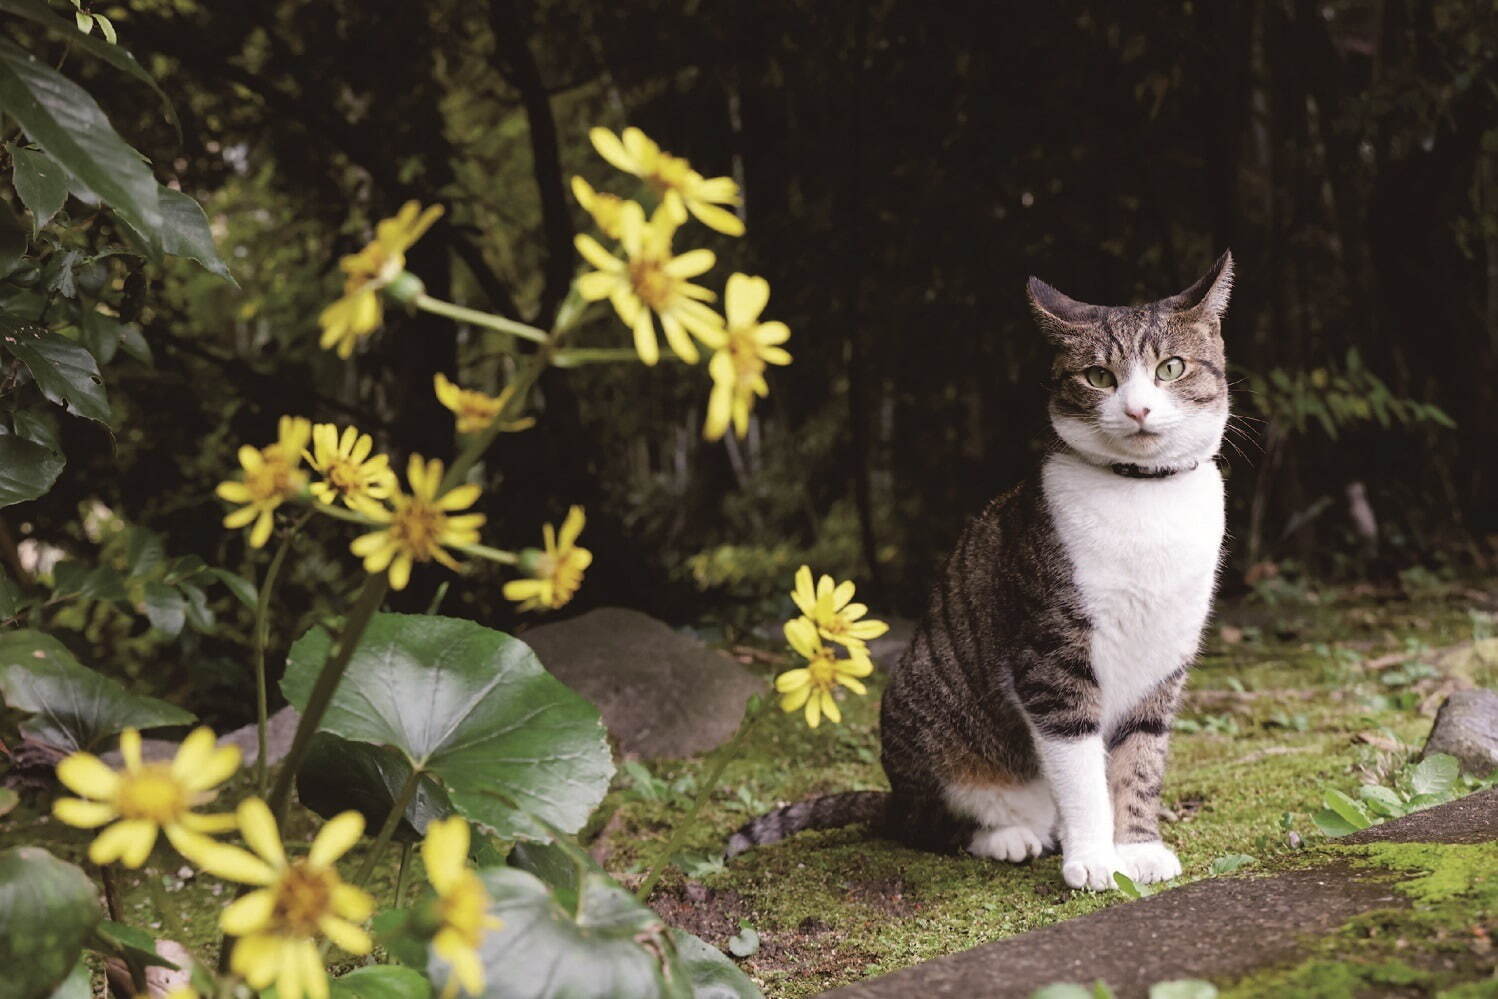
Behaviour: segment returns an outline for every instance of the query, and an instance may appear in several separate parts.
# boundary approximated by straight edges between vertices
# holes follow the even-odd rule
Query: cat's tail
[[[884,791],[854,791],[821,796],[779,808],[758,817],[743,825],[728,841],[725,855],[730,858],[757,846],[774,843],[803,830],[836,828],[860,822],[880,823],[884,819],[891,794]]]

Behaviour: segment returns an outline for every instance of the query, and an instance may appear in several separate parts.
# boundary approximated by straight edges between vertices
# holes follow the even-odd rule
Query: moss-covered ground
[[[1368,589],[1331,591],[1271,606],[1252,600],[1224,607],[1211,631],[1175,735],[1164,801],[1172,816],[1164,835],[1180,854],[1187,880],[1207,876],[1218,859],[1237,854],[1255,858],[1248,871],[1303,865],[1325,839],[1310,819],[1327,787],[1353,792],[1360,783],[1387,782],[1419,750],[1442,694],[1456,683],[1493,684],[1498,674],[1498,645],[1491,638],[1498,599],[1484,587],[1432,587],[1417,595]],[[722,947],[742,923],[757,930],[761,947],[742,963],[771,996],[802,996],[1116,904],[1123,896],[1077,893],[1064,888],[1055,856],[1024,866],[921,853],[870,837],[863,827],[804,834],[717,866],[713,860],[731,829],[768,807],[818,793],[885,786],[878,762],[877,686],[869,697],[844,700],[844,724],[810,731],[798,717],[775,715],[752,733],[685,842],[680,860],[651,900],[658,910]],[[641,870],[685,806],[703,761],[652,764],[653,781],[623,774],[607,801],[593,851],[626,883]],[[772,671],[775,665],[746,654],[752,667]]]
[[[1489,586],[1428,586],[1418,593],[1367,589],[1301,594],[1273,605],[1250,599],[1220,608],[1178,724],[1164,797],[1169,814],[1164,837],[1179,851],[1187,880],[1207,876],[1220,857],[1247,855],[1250,874],[1323,860],[1327,842],[1310,819],[1326,789],[1389,781],[1419,748],[1441,695],[1457,684],[1498,682],[1497,598]],[[758,948],[741,962],[771,997],[799,997],[1119,903],[1119,893],[1095,895],[1065,889],[1054,856],[1024,866],[915,852],[871,837],[863,827],[801,835],[720,864],[721,844],[736,826],[769,807],[819,793],[885,787],[877,756],[878,681],[867,696],[843,700],[844,723],[808,730],[800,717],[772,713],[745,740],[650,902],[665,917],[723,948],[743,925],[758,931]],[[1463,890],[1367,917],[1311,949],[1305,966],[1265,972],[1280,977],[1239,984],[1237,995],[1349,996],[1403,989],[1414,996],[1432,982],[1458,996],[1495,995],[1480,954],[1495,908],[1490,879],[1479,898]],[[707,761],[696,759],[623,768],[585,837],[596,857],[625,884],[635,884],[687,806]],[[217,914],[230,897],[221,885],[166,870],[119,877],[118,893],[126,918],[211,955]],[[33,842],[80,862],[89,834],[59,826],[25,805],[0,825],[0,847]],[[1452,879],[1450,853],[1416,858],[1382,847],[1359,854],[1363,862],[1424,871],[1442,863]],[[768,650],[738,648],[740,659],[767,678],[787,663]],[[384,900],[394,892],[395,851],[377,869],[371,888]],[[1475,935],[1459,913],[1485,904],[1488,928]],[[315,822],[303,812],[289,840],[305,846]],[[179,926],[163,918],[156,903],[163,896],[181,913]],[[1471,959],[1445,959],[1462,947]]]

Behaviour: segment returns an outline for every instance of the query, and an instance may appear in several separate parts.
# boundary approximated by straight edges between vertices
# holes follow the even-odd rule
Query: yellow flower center
[[[481,943],[486,925],[487,894],[480,879],[471,872],[466,872],[439,901],[439,913],[443,924],[459,933],[469,946],[476,947]]]
[[[631,260],[629,267],[629,278],[634,293],[648,306],[658,313],[669,309],[676,295],[678,280],[664,271],[662,261],[648,258]]]
[[[457,417],[465,426],[476,429],[481,429],[487,426],[498,412],[499,408],[495,401],[479,396],[470,396],[466,395],[460,399]]]
[[[287,497],[297,492],[300,486],[300,475],[293,465],[282,458],[278,448],[272,446],[264,449],[265,462],[256,470],[245,474],[244,484],[251,496],[251,503],[258,503]]]
[[[140,771],[123,775],[123,780],[116,793],[115,805],[124,819],[144,819],[159,825],[174,824],[187,811],[190,803],[186,789],[171,773],[169,764],[147,764]]]
[[[343,459],[335,459],[326,466],[324,474],[329,485],[343,495],[350,495],[362,489],[363,483],[360,466],[352,461]]]
[[[391,538],[400,549],[417,561],[429,561],[440,547],[442,537],[446,531],[446,515],[433,504],[413,496],[402,503],[394,513],[388,529]]]
[[[836,685],[837,672],[834,659],[829,653],[824,652],[809,661],[807,668],[810,674],[812,686],[818,690],[829,691]]]
[[[746,381],[762,374],[766,366],[759,354],[759,346],[752,328],[728,329],[729,338],[726,346],[740,381]]]
[[[661,152],[654,166],[654,170],[642,178],[658,197],[671,189],[683,190],[692,170],[688,160]]]
[[[274,889],[275,895],[272,918],[272,924],[286,936],[311,937],[317,932],[319,921],[331,912],[333,895],[338,882],[337,874],[329,868],[313,869],[304,862],[295,862],[282,874]]]

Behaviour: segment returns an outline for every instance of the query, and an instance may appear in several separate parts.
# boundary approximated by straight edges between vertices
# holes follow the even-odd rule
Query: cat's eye
[[[1088,368],[1082,373],[1089,385],[1100,389],[1113,387],[1118,383],[1112,371],[1104,367],[1094,366]]]
[[[1158,365],[1156,374],[1159,380],[1167,382],[1176,380],[1183,374],[1186,366],[1183,359],[1177,356],[1166,359]]]

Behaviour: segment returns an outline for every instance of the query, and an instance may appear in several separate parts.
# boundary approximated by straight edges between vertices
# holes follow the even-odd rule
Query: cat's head
[[[1180,467],[1207,460],[1217,453],[1228,416],[1228,390],[1220,322],[1228,303],[1232,282],[1232,257],[1226,251],[1204,277],[1180,294],[1138,307],[1107,307],[1079,303],[1032,276],[1028,284],[1029,302],[1042,328],[1058,349],[1052,372],[1049,412],[1053,427],[1064,442],[1087,459],[1100,463],[1125,463],[1149,467]]]

